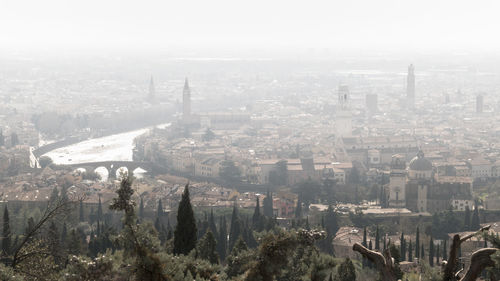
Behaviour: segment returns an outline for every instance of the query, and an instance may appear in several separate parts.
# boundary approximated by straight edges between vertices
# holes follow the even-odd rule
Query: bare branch
[[[494,266],[495,262],[489,257],[498,250],[494,248],[483,248],[473,253],[471,257],[471,262],[469,268],[464,277],[459,281],[472,281],[477,279],[477,278],[486,267]]]
[[[373,262],[378,270],[382,276],[382,280],[389,281],[397,281],[396,275],[394,269],[394,264],[393,266],[392,258],[388,249],[385,251],[384,255],[376,251],[370,250],[358,243],[356,243],[352,246],[354,251],[358,252],[366,258]]]

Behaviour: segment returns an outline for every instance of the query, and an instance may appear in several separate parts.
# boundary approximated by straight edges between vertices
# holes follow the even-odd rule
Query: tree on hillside
[[[356,279],[356,274],[354,266],[352,262],[349,258],[346,258],[339,266],[337,270],[337,275],[336,280],[341,281],[355,281]]]
[[[5,206],[4,210],[3,219],[3,223],[2,240],[1,238],[2,246],[2,251],[3,255],[9,255],[11,251],[11,232],[9,214],[7,206]]]
[[[254,213],[252,217],[252,228],[258,231],[262,231],[264,227],[263,220],[263,218],[260,212],[260,206],[259,197],[257,197],[256,200],[256,206],[254,210]]]
[[[469,231],[471,228],[471,214],[469,206],[466,206],[464,216],[464,231]]]
[[[197,256],[202,259],[206,260],[213,264],[217,264],[219,262],[219,258],[216,250],[217,244],[214,236],[212,232],[209,230],[202,238],[198,243],[197,248]]]
[[[217,245],[217,250],[219,257],[222,263],[225,260],[227,252],[227,225],[226,221],[225,216],[220,217],[219,230],[219,235]]]
[[[420,236],[419,227],[417,226],[416,234],[415,251],[415,257],[419,259],[420,259]]]
[[[274,217],[273,210],[273,203],[272,192],[269,191],[269,188],[267,191],[267,194],[263,201],[264,216],[265,216],[268,218],[272,218]]]
[[[435,256],[434,243],[432,235],[430,238],[429,245],[429,264],[431,267],[434,266],[434,254]]]
[[[229,251],[231,251],[236,242],[242,234],[242,228],[238,210],[237,206],[235,201],[233,206],[233,210],[232,212],[230,229],[229,236]]]
[[[118,197],[114,198],[111,205],[109,206],[110,210],[124,211],[123,224],[123,229],[119,239],[127,255],[131,255],[134,259],[131,270],[135,276],[135,280],[143,280],[162,281],[171,280],[162,272],[164,267],[154,249],[155,249],[154,242],[148,235],[150,229],[143,229],[137,224],[137,220],[135,212],[136,205],[132,198],[134,191],[132,184],[133,178],[130,176],[124,176],[121,180],[119,189],[116,192]]]
[[[177,215],[177,224],[174,233],[174,248],[173,250],[174,254],[180,254],[187,255],[192,250],[196,247],[197,233],[196,220],[195,222],[194,214],[190,200],[189,193],[189,184],[186,184],[181,200],[179,204]]]
[[[49,166],[53,163],[53,161],[50,157],[43,155],[45,156],[41,156],[38,161],[40,165],[41,168],[45,168]]]

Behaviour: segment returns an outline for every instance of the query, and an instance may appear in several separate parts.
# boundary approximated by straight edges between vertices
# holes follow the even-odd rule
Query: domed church
[[[425,156],[421,149],[414,158],[409,163],[407,168],[403,155],[395,155],[392,157],[389,186],[389,196],[388,201],[389,207],[402,208],[406,208],[414,212],[436,212],[445,210],[451,207],[455,209],[464,209],[466,205],[472,205],[472,179],[464,177],[439,177],[434,172],[432,163]]]

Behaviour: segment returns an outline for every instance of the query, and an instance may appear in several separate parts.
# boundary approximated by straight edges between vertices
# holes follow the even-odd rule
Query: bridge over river
[[[93,162],[73,164],[66,164],[62,166],[70,167],[74,169],[82,168],[88,171],[94,171],[99,168],[104,167],[108,172],[108,178],[115,178],[118,170],[125,168],[129,173],[133,173],[136,169],[140,168],[146,171],[150,175],[155,175],[165,173],[167,169],[157,164],[150,162],[128,161],[101,161],[97,162]]]

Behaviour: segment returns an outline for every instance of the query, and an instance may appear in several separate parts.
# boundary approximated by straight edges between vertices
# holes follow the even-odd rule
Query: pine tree
[[[379,226],[377,225],[376,229],[375,244],[375,250],[380,250],[380,239]]]
[[[2,129],[1,131],[0,129],[0,147],[5,145],[5,139],[3,133]]]
[[[217,244],[214,236],[212,232],[209,230],[203,237],[199,242],[197,246],[197,253],[199,258],[207,260],[211,263],[213,264],[217,264],[219,262],[219,258],[216,249],[216,244]]]
[[[337,270],[337,276],[336,280],[343,281],[355,281],[356,277],[355,268],[352,262],[349,258],[346,258],[339,266]]]
[[[5,206],[4,211],[3,218],[3,222],[2,243],[2,251],[4,255],[9,255],[11,252],[11,234],[10,223],[9,214],[7,206]]]
[[[229,251],[231,251],[236,242],[242,233],[241,232],[241,224],[236,203],[235,203],[233,207],[233,212],[232,212],[230,229],[229,236]]]
[[[220,258],[221,261],[224,261],[226,257],[227,249],[227,226],[225,217],[224,216],[220,218],[219,231],[219,236],[217,246],[218,250],[218,254]]]
[[[466,206],[465,208],[464,227],[464,231],[469,231],[471,228],[471,214],[469,206]]]
[[[480,224],[479,211],[477,204],[476,203],[472,218],[471,225],[471,230],[475,231],[479,229],[480,228]]]
[[[189,193],[189,184],[187,184],[182,195],[182,198],[179,204],[177,216],[177,223],[174,234],[174,247],[173,251],[176,255],[180,254],[187,255],[190,251],[194,249],[196,245],[197,236],[197,231],[196,224],[192,207],[190,200]]]
[[[431,267],[434,266],[434,257],[435,253],[434,244],[432,236],[431,236],[429,244],[429,264]]]
[[[419,228],[417,225],[416,235],[415,250],[415,254],[416,258],[420,259],[420,239]]]

